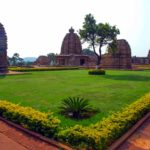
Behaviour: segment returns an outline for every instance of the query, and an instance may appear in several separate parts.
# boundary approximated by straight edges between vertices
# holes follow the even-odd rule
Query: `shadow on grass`
[[[6,75],[0,75],[0,79],[2,79],[6,77]]]
[[[146,81],[144,82],[150,81],[150,77],[149,76],[145,76],[133,75],[105,75],[104,78],[115,80],[120,80],[133,81]]]

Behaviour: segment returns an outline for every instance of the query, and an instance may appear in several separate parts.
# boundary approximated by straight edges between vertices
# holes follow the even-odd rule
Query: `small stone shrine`
[[[7,56],[7,38],[5,30],[2,24],[0,22],[0,73],[4,73],[8,71],[8,70],[7,67],[8,69]]]
[[[39,56],[34,63],[34,65],[43,66],[51,65],[50,64],[50,58],[46,56],[42,56],[44,55],[40,56]]]
[[[70,30],[69,28],[69,33],[67,33],[63,40],[61,48],[61,54],[56,57],[57,65],[64,66],[87,66],[89,62],[89,57],[85,55],[82,54],[82,48],[80,40],[77,34],[73,32],[75,31],[74,30],[72,27]]]

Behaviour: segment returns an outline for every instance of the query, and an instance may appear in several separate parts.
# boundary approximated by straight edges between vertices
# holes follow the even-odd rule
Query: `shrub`
[[[61,113],[72,118],[79,119],[83,118],[88,116],[88,113],[90,116],[91,112],[95,111],[93,110],[89,104],[89,101],[83,98],[77,97],[69,97],[65,99],[62,102],[62,106],[60,107]]]
[[[89,73],[89,75],[105,75],[105,70],[99,69],[93,69],[95,70],[91,70],[87,73]]]
[[[9,70],[12,71],[24,72],[39,71],[50,71],[65,70],[76,70],[80,68],[76,67],[49,67],[35,68],[20,67],[13,68],[15,67],[10,67]]]
[[[65,142],[75,146],[76,147],[80,147],[83,145],[89,148],[96,150],[100,150],[107,149],[108,146],[118,138],[121,136],[130,128],[140,119],[147,113],[150,112],[150,93],[135,102],[122,110],[122,111],[115,113],[99,122],[93,125],[87,126],[89,127],[84,127],[80,125],[76,125],[67,129],[63,130],[58,133],[58,139]]]
[[[29,107],[24,107],[4,101],[0,101],[0,116],[1,116],[15,123],[22,125],[22,126],[31,130],[39,133],[48,137],[53,137],[54,135],[58,130],[59,125],[60,121],[60,120],[54,117],[53,117],[52,113],[46,114],[48,113],[43,113],[35,110]]]

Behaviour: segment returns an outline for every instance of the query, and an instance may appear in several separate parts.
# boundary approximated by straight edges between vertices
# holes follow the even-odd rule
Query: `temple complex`
[[[70,30],[69,28],[69,33],[67,33],[63,40],[61,48],[61,54],[56,57],[57,65],[70,66],[88,66],[89,61],[89,57],[85,55],[82,54],[82,48],[80,40],[77,34],[73,32],[75,31],[74,30],[72,27]]]
[[[5,30],[2,24],[0,22],[0,73],[4,73],[7,72],[8,68],[7,70],[8,67],[7,60],[7,38]]]
[[[82,54],[82,48],[80,40],[77,34],[75,33],[73,28],[71,28],[64,38],[62,43],[60,56],[59,54],[57,57],[57,65],[64,66],[95,66],[96,64],[96,60],[97,60],[96,56],[90,56]],[[117,48],[115,52],[116,53],[108,53],[103,55],[102,58],[102,62],[101,64],[103,68],[110,68],[127,69],[131,69],[131,50],[129,45],[127,41],[123,39],[119,40],[117,40]]]

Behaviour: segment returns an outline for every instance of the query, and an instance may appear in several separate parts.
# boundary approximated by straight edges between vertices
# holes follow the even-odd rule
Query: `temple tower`
[[[5,30],[2,24],[0,22],[0,73],[4,73],[7,72],[8,65],[7,62],[7,38]]]
[[[61,54],[65,55],[72,54],[78,54],[80,55],[82,51],[81,43],[79,38],[77,34],[75,32],[74,34],[74,29],[72,27],[69,29],[69,33],[67,33],[63,40],[61,48]]]
[[[102,59],[102,66],[105,68],[114,68],[118,69],[116,68],[121,69],[131,69],[132,67],[131,51],[130,45],[129,44],[126,40],[122,39],[118,39],[120,40],[117,40],[117,47],[114,53],[110,52],[109,53],[104,55]]]
[[[81,43],[79,37],[75,32],[74,34],[74,30],[72,27],[69,29],[69,33],[66,34],[64,38],[62,43],[60,55],[59,55],[56,57],[57,61],[57,65],[70,66],[87,66],[89,61],[89,57],[85,55],[82,54],[82,48]]]

